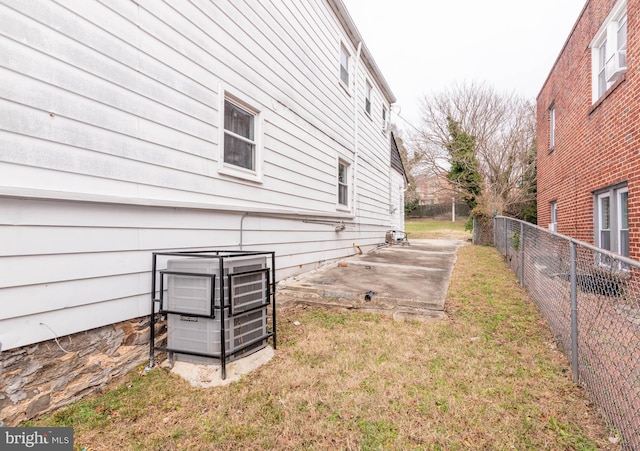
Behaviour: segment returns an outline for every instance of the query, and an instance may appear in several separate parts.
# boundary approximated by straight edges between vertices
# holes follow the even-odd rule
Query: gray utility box
[[[224,350],[227,357],[225,361],[231,361],[252,353],[266,346],[268,337],[267,308],[269,300],[267,262],[264,256],[231,256],[223,258],[184,258],[168,260],[167,269],[167,301],[166,310],[179,313],[168,313],[168,348],[175,351],[173,355],[175,360],[201,364],[220,364],[222,356],[221,337],[221,326],[224,320]],[[178,350],[216,356],[206,357],[177,352]],[[220,287],[224,281],[224,302],[221,302]],[[212,314],[212,283],[214,279],[215,284],[213,296],[213,315]],[[215,275],[215,279],[201,274]],[[225,270],[220,273],[220,262]],[[190,315],[215,316],[210,318]],[[194,273],[193,277],[185,273]]]

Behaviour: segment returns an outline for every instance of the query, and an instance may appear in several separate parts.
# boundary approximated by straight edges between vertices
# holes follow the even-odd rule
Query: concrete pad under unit
[[[277,301],[278,305],[301,304],[353,309],[359,309],[388,314],[399,320],[419,320],[444,318],[445,299],[458,248],[466,243],[460,240],[424,239],[410,240],[410,245],[396,245],[381,247],[367,253],[343,259],[338,264],[334,264],[279,282]]]
[[[270,345],[247,356],[226,364],[226,378],[222,380],[221,373],[221,365],[209,365],[197,364],[179,361],[174,362],[171,372],[180,376],[187,381],[194,387],[205,388],[217,386],[223,386],[239,380],[242,376],[251,372],[268,362],[274,355],[274,350]]]

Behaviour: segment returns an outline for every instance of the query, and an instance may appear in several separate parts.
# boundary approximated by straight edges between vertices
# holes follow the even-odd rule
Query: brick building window
[[[549,147],[550,151],[554,149],[555,145],[555,104],[552,104],[549,108],[549,143]]]
[[[624,188],[623,190],[619,190],[617,194],[618,198],[618,248],[619,248],[618,252],[622,255],[629,256],[629,234],[628,211],[628,189]]]
[[[628,215],[628,187],[625,185],[606,189],[596,194],[595,219],[595,242],[598,247],[615,252],[624,256],[629,256],[629,238]]]
[[[557,230],[557,215],[558,211],[557,206],[557,201],[552,201],[550,204],[550,215],[551,221],[549,225],[549,229],[554,232],[558,231]]]
[[[627,69],[626,55],[627,51],[627,0],[619,0],[610,13],[591,42],[592,56],[592,86],[593,102],[597,101],[621,76]]]

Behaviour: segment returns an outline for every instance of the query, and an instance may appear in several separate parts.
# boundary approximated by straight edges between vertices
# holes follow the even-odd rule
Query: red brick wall
[[[558,232],[590,243],[594,243],[594,191],[619,182],[627,182],[629,199],[630,258],[640,259],[640,117],[640,81],[638,77],[640,50],[640,0],[628,0],[627,7],[628,32],[627,73],[594,104],[592,100],[590,43],[616,2],[615,0],[589,0],[549,75],[537,99],[538,185],[538,223],[545,227],[550,221],[550,203],[556,200],[558,209]],[[555,145],[552,152],[549,148],[549,105],[555,104]]]
[[[422,205],[427,205],[443,203],[451,203],[452,196],[454,196],[454,190],[450,183],[446,177],[446,173],[442,173],[435,175],[421,175],[415,178],[416,191],[420,199]]]

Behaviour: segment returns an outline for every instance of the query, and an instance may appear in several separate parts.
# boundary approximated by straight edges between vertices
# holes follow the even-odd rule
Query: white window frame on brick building
[[[628,202],[628,188],[626,184],[621,184],[610,187],[595,193],[595,238],[595,244],[599,247],[629,257],[629,251]]]
[[[549,230],[554,231],[552,232],[557,232],[557,215],[558,211],[557,206],[557,200],[556,202],[555,200],[550,202],[550,215],[551,221],[548,226]]]
[[[592,99],[594,103],[626,72],[627,66],[626,58],[627,48],[627,0],[619,0],[605,20],[593,39],[590,45],[592,53]]]

